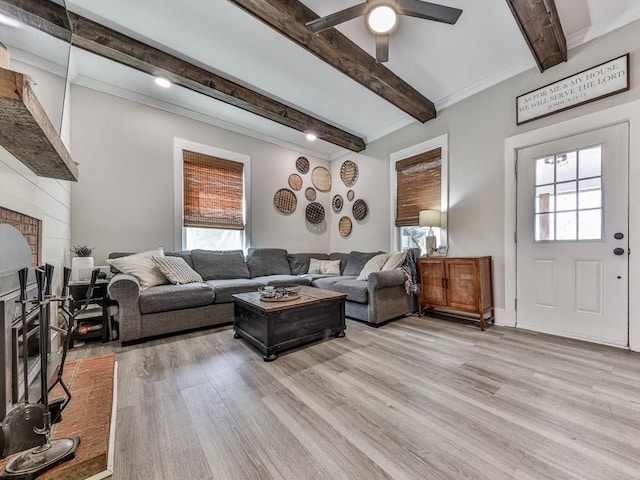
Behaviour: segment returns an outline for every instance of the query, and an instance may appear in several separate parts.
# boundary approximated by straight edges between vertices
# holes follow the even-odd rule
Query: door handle
[[[615,255],[620,256],[624,254],[625,252],[623,248],[618,247],[614,249],[613,252]]]

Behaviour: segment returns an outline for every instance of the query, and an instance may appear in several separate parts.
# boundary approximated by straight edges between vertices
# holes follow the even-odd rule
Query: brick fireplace
[[[41,257],[41,220],[0,206],[0,223],[5,223],[10,225],[17,229],[25,238],[32,251],[32,265],[39,265]]]

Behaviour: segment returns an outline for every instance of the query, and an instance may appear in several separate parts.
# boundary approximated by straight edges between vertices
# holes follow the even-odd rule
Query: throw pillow
[[[160,285],[168,283],[166,278],[153,261],[151,257],[164,255],[164,251],[161,246],[156,249],[109,260],[106,261],[116,269],[123,273],[131,275],[137,278],[140,284],[141,290],[145,290],[153,286]]]
[[[355,251],[351,251],[348,255],[347,262],[346,266],[344,270],[343,275],[348,276],[358,276],[364,267],[367,262],[372,258],[380,254],[385,253],[380,251],[376,252],[372,252],[366,253]]]
[[[287,256],[290,267],[291,275],[302,275],[308,273],[309,269],[310,260],[311,258],[328,260],[329,256],[327,254],[317,253],[299,253],[295,254],[288,254]]]
[[[175,256],[153,256],[152,260],[158,268],[172,284],[184,284],[198,282],[203,282],[202,276],[191,268],[183,258]]]
[[[381,271],[388,258],[388,254],[385,253],[377,255],[369,260],[365,265],[358,276],[356,280],[367,280],[370,273],[378,272]]]
[[[407,254],[406,251],[402,251],[398,252],[390,252],[389,256],[382,269],[382,271],[395,269],[400,267],[404,262]]]
[[[340,275],[340,260],[322,260],[311,258],[309,264],[309,268],[308,273],[312,274],[331,275]]]

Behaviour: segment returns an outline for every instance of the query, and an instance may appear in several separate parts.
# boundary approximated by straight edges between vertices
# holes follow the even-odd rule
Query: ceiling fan
[[[317,33],[347,21],[363,15],[367,15],[366,24],[375,35],[376,47],[376,62],[381,63],[388,61],[389,41],[389,34],[397,24],[397,15],[409,16],[451,24],[455,24],[463,10],[418,0],[366,0],[366,2],[314,20],[306,23],[307,28],[313,33]]]

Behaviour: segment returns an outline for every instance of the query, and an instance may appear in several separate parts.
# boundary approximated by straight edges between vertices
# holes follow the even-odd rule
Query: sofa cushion
[[[265,285],[265,283],[254,279],[219,279],[206,281],[206,284],[215,290],[215,304],[234,302],[233,301],[232,295],[238,293],[243,293],[257,291],[258,288]]]
[[[288,254],[287,257],[290,266],[290,270],[291,274],[296,275],[300,275],[308,273],[309,267],[310,259],[313,258],[320,260],[328,260],[329,258],[328,254],[314,253],[298,253],[296,254]]]
[[[302,285],[311,285],[311,279],[303,276],[289,275],[268,275],[270,276],[256,277],[251,280],[261,281],[265,285],[285,285],[289,284]]]
[[[357,280],[367,280],[370,273],[378,272],[381,271],[388,258],[389,254],[383,253],[375,256],[368,261],[362,269],[360,273],[357,278]]]
[[[289,275],[291,272],[287,256],[287,252],[285,249],[265,248],[250,248],[246,260],[246,264],[250,273],[250,278],[269,275]]]
[[[333,291],[347,294],[346,300],[363,304],[368,304],[368,294],[367,281],[351,279],[353,280],[342,280],[334,283],[332,287]]]
[[[205,281],[210,280],[251,278],[245,262],[242,250],[228,250],[224,251],[202,250],[195,249],[191,252],[194,268],[202,277]]]
[[[319,288],[328,290],[332,290],[333,285],[338,282],[349,279],[350,280],[355,280],[355,276],[346,277],[342,276],[327,276],[325,277],[316,278],[312,280],[312,286]]]
[[[189,250],[185,250],[187,251],[177,251],[165,252],[165,256],[175,257],[179,257],[185,260],[185,261],[193,270],[193,261],[191,255],[191,251]]]
[[[140,289],[145,290],[151,287],[168,283],[167,279],[154,263],[152,259],[153,256],[163,256],[164,252],[162,246],[155,249],[117,258],[107,260],[108,263],[120,272],[131,275],[137,278],[140,284]]]
[[[198,282],[203,282],[202,277],[196,271],[191,268],[183,258],[172,256],[155,256],[151,258],[154,263],[171,284],[184,284]]]
[[[311,257],[309,264],[309,269],[307,273],[311,274],[334,275],[340,275],[341,271],[341,260],[319,260]]]
[[[379,254],[383,253],[385,252],[371,252],[367,253],[355,251],[349,252],[343,275],[348,276],[358,276],[367,262],[372,258]]]
[[[140,293],[139,301],[141,314],[145,314],[199,307],[211,304],[215,299],[215,293],[213,289],[204,283],[191,283],[182,285],[175,285],[171,284],[152,287]]]
[[[347,253],[334,252],[329,255],[329,259],[332,260],[340,260],[341,262],[341,270],[340,274],[342,275],[346,274],[344,272],[349,254]]]

